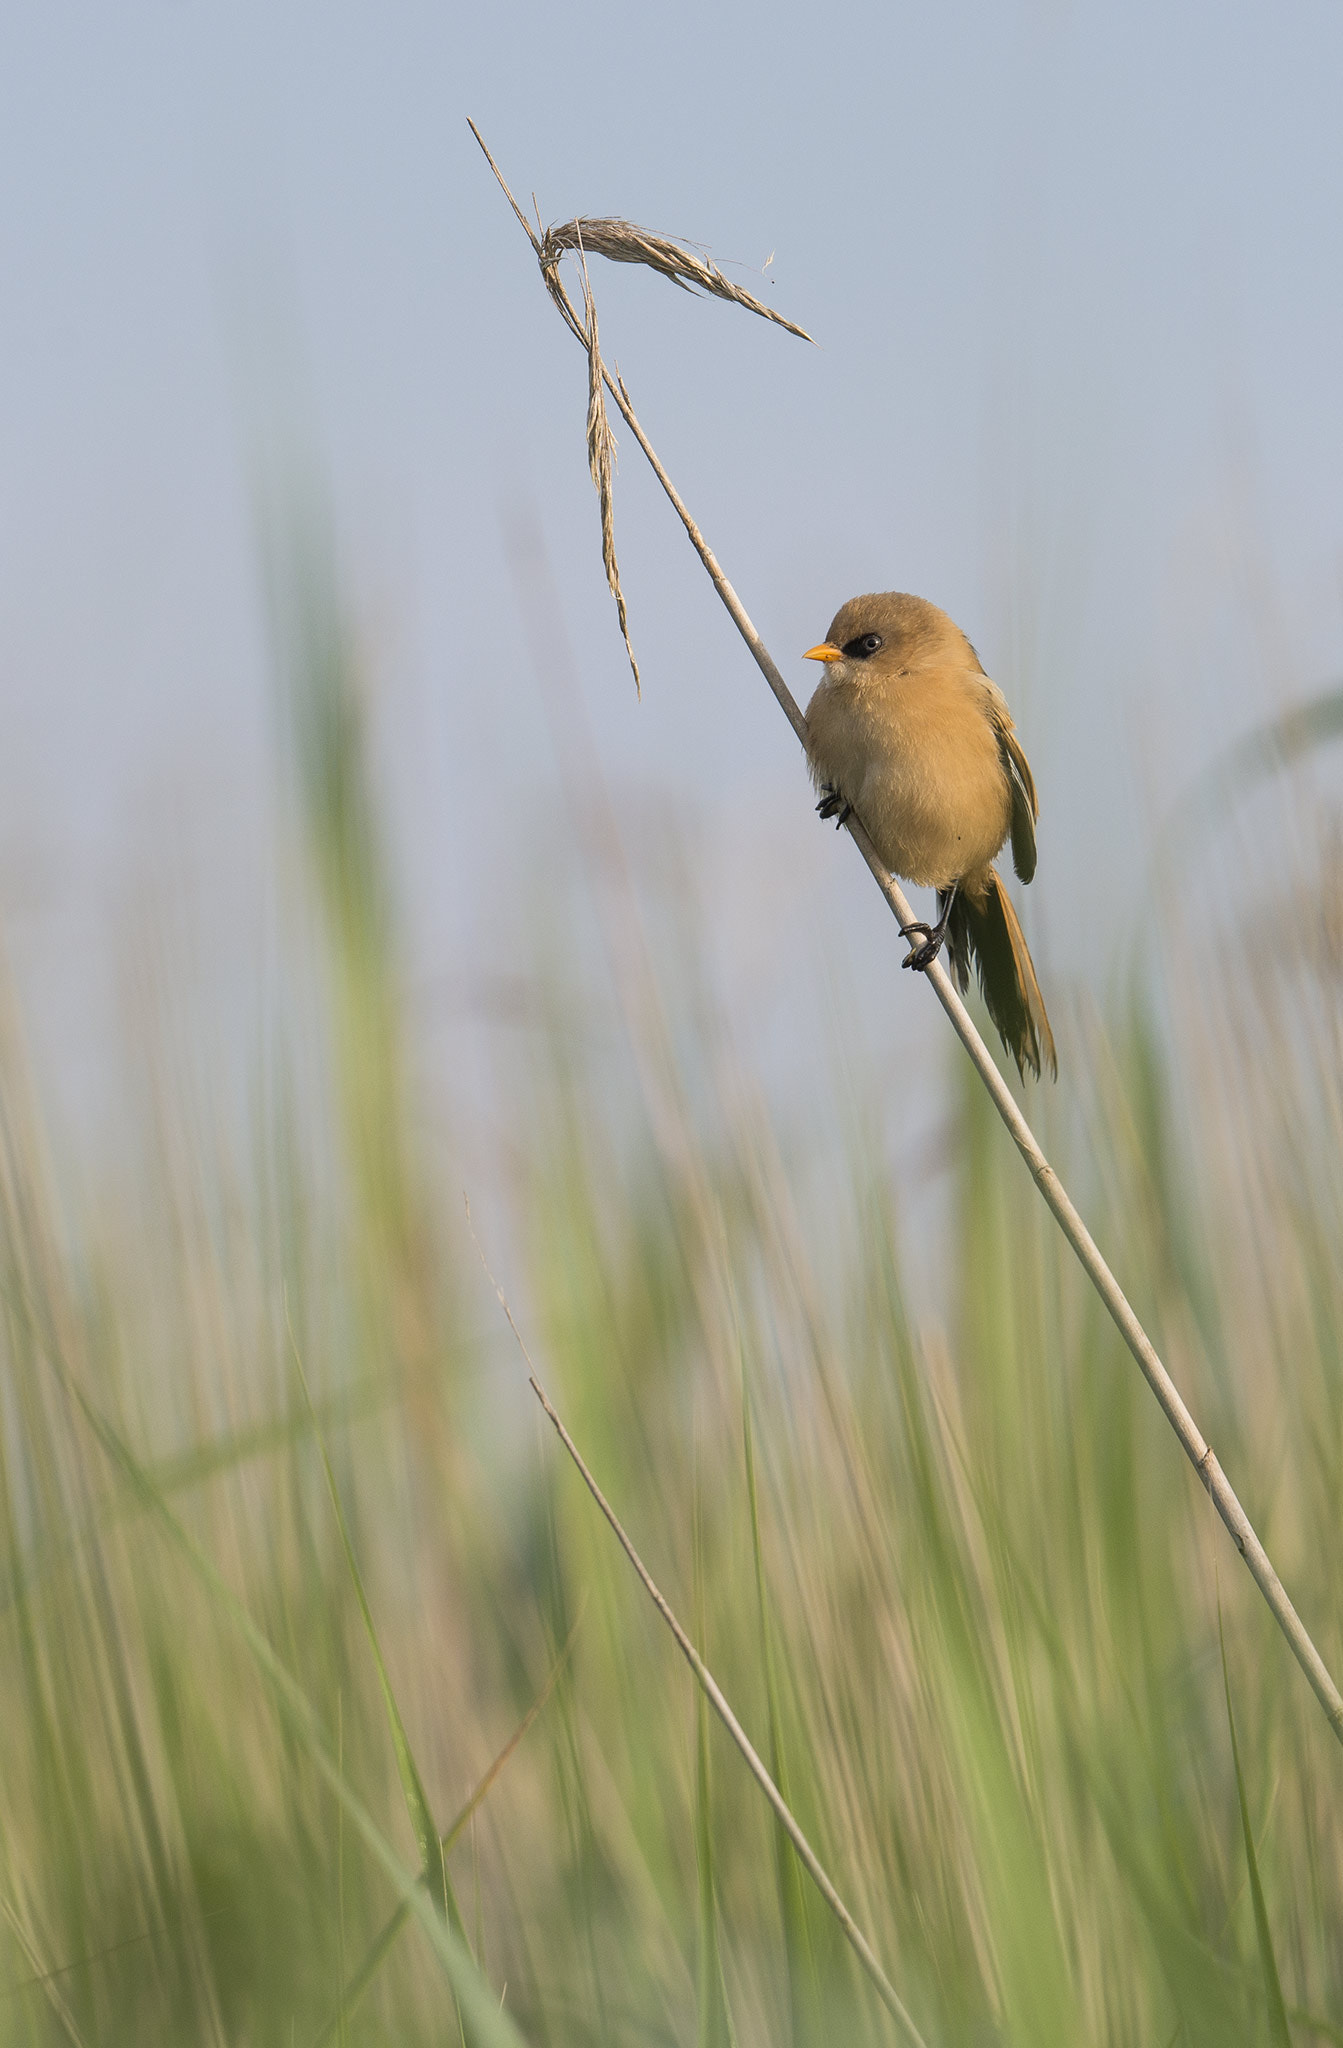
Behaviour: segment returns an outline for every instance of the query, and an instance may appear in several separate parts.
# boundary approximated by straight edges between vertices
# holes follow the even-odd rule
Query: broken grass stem
[[[651,1576],[533,1372],[529,1374],[530,1385],[569,1456],[676,1641],[701,1688],[741,1754],[885,2006],[913,2048],[927,2048],[918,2029],[867,1940],[843,1902],[774,1781],[709,1670]]]

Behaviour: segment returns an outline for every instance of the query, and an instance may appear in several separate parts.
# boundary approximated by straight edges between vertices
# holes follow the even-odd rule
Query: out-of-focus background
[[[109,1014],[126,911],[151,886],[191,889],[205,1009],[235,1024],[267,881],[273,704],[256,504],[263,473],[326,492],[347,603],[364,648],[418,1023],[441,1059],[486,978],[518,969],[518,899],[558,826],[554,751],[505,545],[510,522],[540,532],[605,769],[626,812],[671,822],[706,870],[732,1005],[763,1019],[797,1002],[820,932],[843,928],[854,958],[881,955],[862,987],[893,1063],[908,1053],[920,1005],[898,979],[880,905],[811,822],[796,752],[631,445],[618,476],[621,552],[646,700],[636,706],[596,556],[597,511],[581,458],[584,362],[543,299],[528,251],[468,133],[468,113],[543,220],[610,211],[694,239],[817,337],[819,348],[609,266],[598,279],[605,339],[659,448],[798,692],[811,680],[798,657],[857,589],[912,588],[960,620],[1012,700],[1042,790],[1041,866],[1027,918],[1053,978],[1095,977],[1150,913],[1152,828],[1218,746],[1341,669],[1338,199],[1343,150],[1332,102],[1343,33],[1331,9],[1037,6],[895,10],[638,10],[136,6],[18,10],[7,25],[0,85],[0,217],[5,285],[0,629],[8,711],[0,762],[7,937],[82,1118],[107,1114]]]
[[[622,432],[616,531],[644,697],[637,701],[604,580],[583,440],[587,373],[466,123],[543,221],[610,212],[693,239],[818,346],[637,270],[593,265],[604,351],[786,675],[856,590],[912,588],[951,611],[1009,696],[1041,790],[1040,866],[1022,909],[1060,1041],[1061,1081],[1028,1101],[1337,1669],[1342,1635],[1332,1543],[1340,1488],[1343,511],[1340,22],[1334,10],[1040,5],[838,10],[198,6],[13,11],[0,32],[0,906],[6,983],[3,1100],[5,1797],[0,2039],[482,2040],[884,2040],[883,2020],[532,1416],[523,1368],[474,1241],[512,1300],[523,1337],[794,1798],[930,2042],[1343,2038],[1343,1854],[1337,1748],[968,1079],[848,842],[817,827],[797,749],[629,437]],[[384,1937],[402,1881],[475,1794],[417,1927]],[[1243,1766],[1230,1747],[1218,1611]]]

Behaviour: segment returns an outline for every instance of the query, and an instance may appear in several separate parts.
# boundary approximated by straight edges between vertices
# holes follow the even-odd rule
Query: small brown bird
[[[917,596],[892,592],[854,597],[837,612],[825,640],[804,657],[826,663],[826,673],[807,707],[807,752],[822,818],[859,816],[880,858],[895,875],[938,890],[939,923],[903,926],[904,935],[922,939],[902,964],[925,971],[946,943],[956,980],[964,992],[972,959],[991,1018],[1021,1071],[1058,1073],[1053,1037],[1025,938],[993,860],[1010,835],[1016,875],[1027,884],[1035,872],[1038,804],[1033,778],[1001,690],[987,677],[969,640],[945,613]]]

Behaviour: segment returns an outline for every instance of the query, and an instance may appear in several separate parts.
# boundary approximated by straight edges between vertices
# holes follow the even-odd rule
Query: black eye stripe
[[[864,659],[878,651],[883,644],[882,636],[874,632],[858,637],[843,645],[842,652],[847,658]]]

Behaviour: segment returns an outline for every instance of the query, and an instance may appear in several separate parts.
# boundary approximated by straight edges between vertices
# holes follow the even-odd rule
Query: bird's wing
[[[1031,882],[1036,866],[1035,822],[1038,816],[1038,799],[1031,769],[1018,739],[1006,701],[997,687],[986,679],[989,716],[994,726],[1004,769],[1011,787],[1011,839],[1013,863],[1016,874],[1023,883]]]

